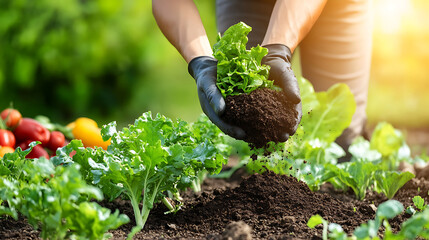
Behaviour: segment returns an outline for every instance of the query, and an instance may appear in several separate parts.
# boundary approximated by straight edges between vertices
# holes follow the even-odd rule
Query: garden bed
[[[190,191],[183,194],[185,204],[182,210],[175,214],[165,215],[166,208],[162,204],[153,209],[143,231],[135,235],[134,239],[223,239],[227,226],[234,222],[242,221],[251,227],[251,236],[256,239],[321,239],[322,233],[322,226],[311,230],[307,225],[307,221],[312,215],[319,214],[327,220],[341,225],[347,233],[351,233],[359,225],[375,217],[375,207],[380,203],[386,200],[384,196],[370,192],[364,201],[355,201],[353,192],[345,193],[335,190],[326,183],[319,192],[311,192],[305,184],[287,176],[277,175],[272,173],[248,175],[243,171],[239,171],[228,180],[208,178],[204,183],[202,193],[196,194]],[[38,239],[39,232],[35,230],[22,218],[16,221],[9,217],[0,218],[0,239]],[[411,205],[413,196],[420,195],[427,201],[427,193],[429,189],[429,183],[423,179],[414,179],[409,182],[396,194],[395,199],[399,200],[406,207]],[[128,200],[116,200],[112,202],[102,202],[102,205],[113,210],[118,209],[133,219],[133,210]],[[135,223],[132,219],[131,222],[113,231],[113,239],[125,239]],[[400,224],[408,218],[403,214],[390,221],[393,230],[399,230]],[[232,231],[244,231],[243,225],[237,225]]]

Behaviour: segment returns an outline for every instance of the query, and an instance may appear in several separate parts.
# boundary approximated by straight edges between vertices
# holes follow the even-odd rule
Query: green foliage
[[[370,142],[366,140],[361,136],[359,136],[359,137],[355,139],[351,145],[348,150],[351,154],[354,160],[376,162],[382,158],[382,155],[376,150],[371,149],[370,146]]]
[[[290,138],[286,144],[286,150],[291,153],[291,158],[302,158],[313,163],[322,163],[326,161],[335,164],[337,159],[346,153],[333,141],[348,127],[350,123],[356,107],[353,96],[348,87],[344,84],[337,84],[328,89],[326,92],[319,92],[315,93],[311,83],[301,77],[298,82],[301,90],[302,103],[303,107],[303,115],[300,126],[295,134]]]
[[[126,215],[120,214],[117,209],[112,215],[109,209],[100,206],[94,202],[88,202],[93,198],[99,200],[104,199],[100,189],[87,185],[80,173],[80,166],[76,164],[66,167],[60,166],[56,167],[48,160],[44,158],[36,159],[33,161],[23,159],[28,152],[24,152],[19,149],[13,153],[5,156],[2,160],[8,162],[10,169],[10,175],[0,177],[0,200],[6,202],[8,207],[4,206],[0,206],[0,215],[7,214],[16,219],[18,218],[18,212],[27,218],[28,222],[36,229],[41,228],[41,237],[44,239],[60,239],[69,238],[92,239],[103,239],[109,236],[106,232],[111,229],[115,229],[125,223],[129,222],[129,218]],[[17,162],[18,167],[12,167],[12,160],[22,160]],[[23,174],[17,174],[16,169],[20,169]]]
[[[351,120],[356,108],[356,104],[353,95],[347,85],[343,84],[336,84],[331,87],[325,92],[316,92],[317,102],[306,119],[302,123],[308,139],[320,139],[329,143],[334,141],[343,131],[346,128],[350,125]],[[303,99],[303,105],[306,104]]]
[[[201,114],[199,118],[194,122],[190,124],[191,130],[197,140],[202,142],[207,139],[211,141],[215,146],[219,154],[220,153],[226,157],[230,156],[233,147],[229,143],[231,138],[227,135],[222,132],[217,126],[213,124],[210,120],[205,114]]]
[[[145,1],[141,2],[130,0],[121,1],[107,0],[84,1],[70,0],[58,2],[54,0],[28,1],[0,1],[0,44],[3,48],[0,52],[0,102],[14,102],[15,106],[28,116],[43,114],[55,115],[56,119],[66,117],[63,121],[69,121],[70,116],[77,116],[84,112],[94,115],[112,114],[114,109],[127,103],[136,84],[145,74],[148,64],[144,57],[149,54],[149,48],[146,46],[151,39],[147,37],[153,28],[147,26],[152,20],[152,16],[141,13],[150,7],[150,3]],[[31,104],[28,102],[38,102],[37,107]]]
[[[387,171],[378,170],[374,172],[375,184],[375,188],[374,188],[377,192],[381,192],[389,199],[393,198],[396,193],[404,184],[410,180],[415,177],[415,175],[409,172],[405,172]]]
[[[401,133],[397,130],[393,128],[393,126],[385,122],[382,122],[377,125],[374,131],[370,142],[371,148],[376,150],[382,154],[382,156],[388,156],[399,150],[403,143],[404,139]]]
[[[379,232],[384,226],[384,237],[381,239],[388,240],[407,240],[416,239],[420,237],[427,239],[429,238],[429,210],[427,209],[414,215],[406,221],[402,223],[400,231],[396,233],[393,233],[388,220],[392,219],[400,214],[404,211],[403,205],[399,202],[395,200],[389,200],[382,203],[378,206],[375,219],[362,224],[355,229],[352,236],[348,237],[340,225],[334,223],[330,223],[318,215],[312,216],[308,221],[307,225],[311,228],[323,223],[323,239],[342,240],[350,239],[365,240],[374,240],[379,239]]]
[[[353,189],[357,199],[362,200],[365,198],[366,192],[371,183],[372,177],[373,177],[373,173],[376,168],[371,162],[355,161],[357,162],[352,162],[344,165],[343,164],[344,168],[336,168],[337,173],[336,176],[341,183]]]
[[[222,166],[226,161],[222,155],[218,154],[215,146],[210,141],[201,138],[203,131],[198,132],[198,136],[194,134],[189,124],[180,120],[174,121],[158,113],[154,119],[150,112],[146,112],[127,128],[117,131],[115,121],[102,127],[102,135],[105,140],[111,138],[111,143],[106,151],[101,148],[83,148],[81,141],[74,140],[64,148],[66,154],[61,155],[60,159],[53,159],[57,163],[66,163],[71,161],[67,154],[73,150],[77,151],[72,160],[81,165],[82,174],[88,182],[97,185],[111,201],[123,194],[129,198],[133,207],[137,226],[129,233],[129,238],[142,229],[154,204],[165,198],[164,192],[177,193],[179,189],[190,187],[201,171],[206,171],[210,174],[219,173]],[[142,204],[141,210],[138,204]]]
[[[387,240],[393,239],[391,240],[400,240],[405,239],[407,240],[412,239],[416,239],[417,237],[421,237],[425,239],[429,239],[429,211],[426,209],[425,211],[421,212],[415,214],[401,225],[401,231],[395,235],[390,233],[385,235]]]
[[[311,216],[306,225],[310,228],[315,228],[318,224],[323,224],[323,232],[322,239],[325,240],[331,239],[334,240],[346,240],[347,238],[347,234],[346,234],[341,226],[335,223],[327,223],[329,222],[319,215],[315,215]]]
[[[212,123],[208,117],[203,113],[197,120],[197,121],[190,124],[191,130],[198,141],[202,142],[208,140],[213,143],[216,148],[218,153],[220,154],[226,159],[231,155],[232,147],[228,144],[230,137],[222,132],[217,126]],[[201,186],[204,180],[207,176],[207,171],[203,170],[198,172],[198,177],[194,179],[191,187],[194,192],[201,192]]]
[[[413,202],[416,207],[421,211],[424,211],[426,209],[427,205],[422,197],[418,196],[414,196],[416,197],[413,197]]]
[[[380,226],[383,224],[386,229],[386,232],[390,232],[390,224],[386,221],[395,217],[401,213],[404,209],[403,205],[399,202],[395,200],[389,200],[379,205],[377,210],[375,219],[363,224],[356,229],[353,234],[358,239],[378,239],[377,237]]]
[[[265,65],[261,65],[262,58],[268,53],[267,49],[260,46],[253,47],[249,50],[246,49],[246,45],[248,40],[247,35],[251,31],[251,27],[242,22],[240,22],[232,26],[226,30],[223,36],[219,36],[217,43],[213,45],[213,56],[218,60],[217,69],[217,85],[224,97],[232,95],[247,94],[259,88],[267,87],[272,88],[273,86],[273,81],[268,80],[269,70],[269,66]]]

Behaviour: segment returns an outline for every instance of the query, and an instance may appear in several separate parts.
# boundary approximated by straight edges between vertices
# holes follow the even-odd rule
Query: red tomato
[[[48,159],[49,159],[49,155],[45,149],[39,144],[39,145],[34,146],[32,150],[26,157],[27,158],[33,159],[36,158],[44,157]],[[19,147],[21,147],[21,149],[25,150],[29,148],[29,143],[32,141],[27,141],[20,144],[19,143]]]
[[[3,120],[6,120],[6,126],[9,128],[13,128],[18,125],[22,118],[22,116],[20,112],[18,110],[10,108],[6,108],[8,109],[3,110],[0,115]]]
[[[23,142],[28,140],[31,141],[40,141],[44,147],[49,142],[50,136],[50,132],[38,122],[36,120],[29,118],[22,118],[22,119],[18,126],[14,129],[13,133],[15,134],[16,140],[18,142]]]
[[[15,145],[16,140],[14,135],[11,131],[3,129],[0,129],[0,146],[7,146],[13,148]]]
[[[54,152],[59,148],[65,146],[65,138],[64,134],[58,131],[54,131],[50,132],[50,139],[46,147]]]
[[[11,147],[6,146],[2,146],[1,148],[0,146],[0,158],[2,158],[6,153],[10,153],[14,152],[14,149]]]

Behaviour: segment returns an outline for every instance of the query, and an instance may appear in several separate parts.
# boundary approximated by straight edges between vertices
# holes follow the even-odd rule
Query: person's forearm
[[[298,45],[310,30],[320,15],[327,1],[328,0],[277,0],[271,16],[269,25],[265,36],[262,45],[263,46],[271,44],[284,44],[293,52]]]
[[[178,50],[185,60],[189,63],[194,58],[198,56],[212,56],[212,50],[199,14],[193,0],[152,0],[152,6],[153,14],[160,29],[173,46]]]

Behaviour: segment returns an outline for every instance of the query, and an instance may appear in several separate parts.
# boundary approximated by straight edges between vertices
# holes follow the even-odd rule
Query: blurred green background
[[[81,116],[93,118],[101,125],[115,120],[121,125],[126,125],[146,111],[158,112],[173,118],[177,117],[193,122],[202,112],[199,106],[194,80],[188,75],[186,63],[164,37],[157,26],[152,14],[151,1],[121,0],[64,0],[60,1],[50,0],[0,0],[0,108],[8,107],[11,103],[27,117],[42,115],[48,116],[52,121],[66,124]],[[380,121],[387,121],[400,128],[427,128],[429,124],[429,95],[426,91],[429,87],[429,2],[425,0],[374,0],[375,15],[373,57],[368,108],[369,123],[374,124]],[[210,40],[213,45],[217,34],[215,20],[214,0],[195,1],[199,9]]]

